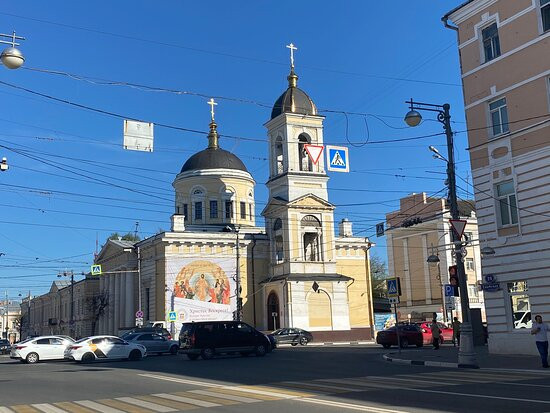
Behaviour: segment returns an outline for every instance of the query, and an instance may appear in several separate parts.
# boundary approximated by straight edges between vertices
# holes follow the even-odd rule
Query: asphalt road
[[[184,355],[150,357],[138,362],[107,362],[81,365],[70,362],[52,362],[27,365],[0,357],[0,413],[64,413],[131,413],[172,412],[192,410],[211,412],[330,412],[361,411],[379,413],[422,412],[550,412],[550,373],[544,370],[534,371],[460,370],[389,364],[382,360],[383,349],[372,346],[329,347],[281,348],[263,358],[230,356],[207,361],[190,361]]]

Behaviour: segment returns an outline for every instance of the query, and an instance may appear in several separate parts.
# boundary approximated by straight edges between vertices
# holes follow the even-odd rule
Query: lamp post
[[[74,329],[74,323],[75,325],[74,316],[74,273],[71,269],[71,271],[67,271],[59,272],[57,276],[58,277],[70,277],[70,314],[69,329],[71,337],[75,338]]]
[[[435,157],[446,161],[447,165],[447,184],[449,191],[448,195],[451,215],[452,219],[459,219],[459,213],[456,187],[453,134],[450,122],[450,105],[447,103],[440,105],[425,103],[415,102],[411,99],[408,103],[410,108],[404,119],[408,126],[414,127],[420,124],[422,117],[419,111],[429,111],[437,113],[437,119],[443,126],[446,136],[448,155],[446,160],[434,147],[430,147]],[[463,261],[462,248],[462,244],[454,229],[451,233],[453,243],[459,281],[459,286],[462,315],[461,337],[458,358],[458,363],[460,367],[479,368],[474,347],[468,295],[467,280]]]
[[[0,55],[0,59],[4,66],[9,69],[16,69],[22,66],[25,60],[25,59],[21,51],[15,47],[21,45],[15,41],[18,40],[25,40],[25,38],[20,36],[16,36],[15,30],[12,34],[4,34],[0,33],[0,44],[7,44],[11,46],[5,49],[4,49]],[[4,38],[11,39],[8,41],[2,39]]]

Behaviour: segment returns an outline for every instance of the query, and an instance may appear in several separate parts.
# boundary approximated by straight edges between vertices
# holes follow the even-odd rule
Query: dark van
[[[189,359],[196,360],[200,355],[204,360],[213,358],[215,354],[228,353],[239,353],[244,356],[254,353],[258,356],[264,356],[267,352],[271,350],[271,344],[268,337],[254,328],[243,322],[231,321],[212,321],[210,322],[199,322],[183,323],[179,334],[180,352],[186,353]]]

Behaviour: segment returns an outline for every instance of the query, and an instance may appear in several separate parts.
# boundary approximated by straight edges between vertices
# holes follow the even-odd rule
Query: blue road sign
[[[454,296],[454,290],[453,286],[449,284],[445,284],[444,288],[445,290],[445,296],[448,297]]]
[[[392,297],[398,297],[399,293],[398,288],[397,278],[386,279],[388,296],[391,298]]]
[[[330,171],[345,172],[349,172],[349,156],[347,147],[326,145],[327,161],[327,170]]]
[[[169,321],[171,322],[175,322],[177,319],[177,315],[175,311],[170,311],[169,314]]]

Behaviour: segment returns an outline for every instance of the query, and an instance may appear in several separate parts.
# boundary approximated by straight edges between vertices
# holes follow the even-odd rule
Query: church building
[[[269,157],[269,198],[263,211],[258,209],[255,200],[255,181],[245,165],[236,155],[222,148],[214,115],[214,101],[209,101],[212,106],[207,148],[189,157],[173,181],[175,196],[174,213],[171,218],[171,231],[160,233],[136,243],[108,240],[95,261],[104,268],[99,287],[109,303],[99,321],[99,332],[113,334],[133,325],[138,314],[146,321],[164,321],[169,323],[173,334],[177,334],[182,322],[240,319],[263,331],[286,327],[301,328],[312,332],[316,341],[361,340],[372,338],[374,322],[370,273],[369,250],[372,244],[368,238],[353,236],[352,223],[345,219],[336,227],[334,219],[335,207],[329,200],[324,156],[314,164],[305,149],[307,144],[324,145],[323,120],[312,100],[299,86],[292,59],[287,89],[275,102],[269,119],[266,123]],[[256,225],[256,214],[264,216],[265,227]]]

